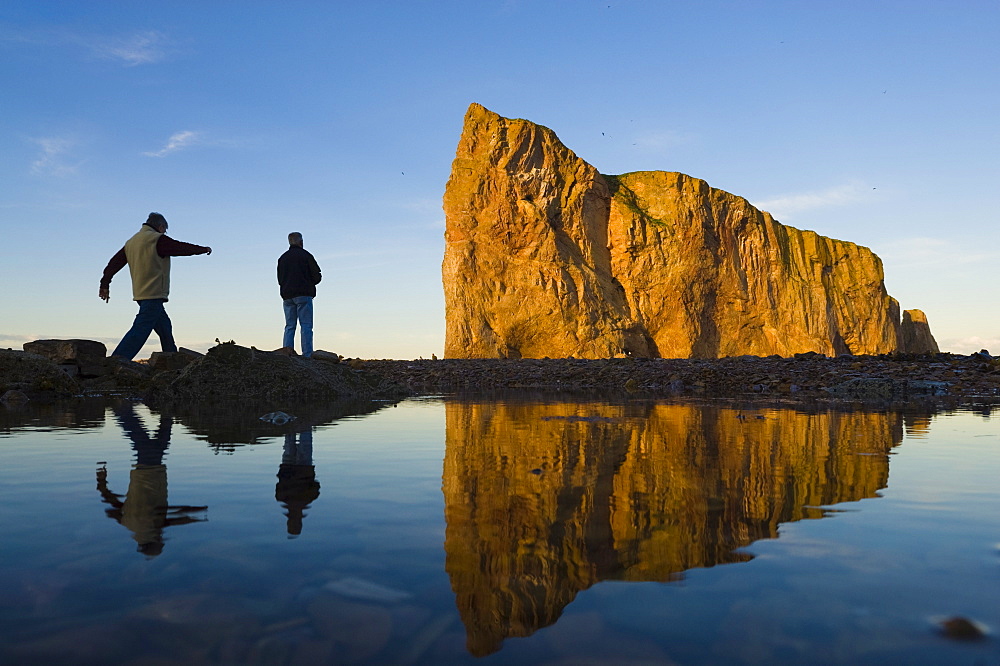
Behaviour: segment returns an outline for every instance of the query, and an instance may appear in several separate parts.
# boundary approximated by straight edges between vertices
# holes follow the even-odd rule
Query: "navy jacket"
[[[277,265],[277,277],[280,288],[281,298],[285,300],[301,296],[315,297],[316,293],[315,285],[321,281],[321,271],[313,255],[301,247],[293,245],[283,254],[279,257]]]

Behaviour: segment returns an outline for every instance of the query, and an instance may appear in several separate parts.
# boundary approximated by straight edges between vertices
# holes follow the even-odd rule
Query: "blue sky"
[[[325,273],[315,304],[316,346],[355,358],[414,358],[443,353],[444,321],[440,268],[444,225],[441,201],[467,105],[475,101],[504,116],[526,118],[554,129],[566,145],[605,174],[654,169],[684,172],[749,200],[787,224],[870,247],[884,260],[887,290],[906,308],[924,309],[942,349],[965,354],[985,347],[1000,354],[997,229],[1000,168],[1000,2],[691,2],[616,0],[466,2],[59,2],[0,2],[0,284],[0,347],[19,348],[28,339],[81,337],[116,344],[136,313],[126,271],[116,276],[108,305],[96,297],[105,263],[154,209],[168,217],[172,238],[213,247],[213,255],[174,259],[169,309],[179,345],[205,351],[217,338],[268,349],[280,347],[283,318],[273,268],[291,230],[301,231]],[[141,357],[157,349],[155,334]]]

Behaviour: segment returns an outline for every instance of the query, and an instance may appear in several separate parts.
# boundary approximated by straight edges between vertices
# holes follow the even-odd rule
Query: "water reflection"
[[[155,557],[162,552],[164,545],[164,530],[168,527],[206,521],[204,514],[207,506],[173,505],[168,504],[167,471],[163,458],[169,446],[173,419],[169,414],[160,414],[158,426],[154,432],[148,432],[130,402],[122,402],[114,408],[115,419],[131,442],[137,459],[130,473],[129,485],[125,495],[116,494],[108,487],[106,463],[97,468],[97,489],[104,503],[111,505],[104,512],[130,530],[137,544],[137,551],[149,557]]]
[[[304,512],[320,494],[320,485],[316,478],[315,468],[313,464],[313,435],[311,426],[297,433],[293,432],[286,433],[282,457],[277,476],[278,480],[275,490],[275,498],[286,511],[288,536],[293,537],[301,534]]]
[[[99,428],[103,426],[105,421],[106,401],[102,399],[81,399],[68,404],[64,403],[0,403],[0,436],[9,436],[20,430],[81,430]]]
[[[446,567],[467,634],[467,649],[479,657],[496,651],[507,637],[526,636],[554,622],[577,593],[603,580],[672,581],[687,569],[746,561],[752,557],[741,549],[759,539],[776,537],[780,523],[824,516],[824,506],[876,496],[888,481],[888,451],[903,440],[903,419],[899,414],[780,411],[744,411],[714,406],[646,404],[538,404],[453,402],[446,405],[446,448],[443,479],[446,521]]]
[[[393,403],[356,399],[340,399],[316,403],[301,403],[286,405],[222,402],[196,402],[157,404],[150,407],[154,410],[173,414],[196,438],[204,441],[217,453],[231,453],[243,446],[256,444],[291,431],[300,431],[306,428],[329,424],[339,419],[373,413]],[[260,420],[260,416],[273,411],[284,411],[296,418],[289,424],[278,426]]]

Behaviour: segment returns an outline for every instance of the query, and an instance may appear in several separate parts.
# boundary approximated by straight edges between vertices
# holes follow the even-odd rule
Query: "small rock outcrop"
[[[194,399],[283,400],[326,398],[385,398],[406,396],[408,391],[372,372],[353,369],[347,364],[321,358],[310,359],[246,347],[230,342],[217,345],[179,371],[165,372],[156,375],[150,398],[157,401]]]
[[[899,347],[901,352],[918,354],[939,353],[939,348],[931,332],[926,316],[921,310],[911,309],[903,312],[899,335]]]
[[[288,354],[243,347],[232,342],[219,344],[204,355],[184,348],[177,352],[155,352],[148,361],[136,362],[105,356],[106,348],[102,343],[86,340],[41,340],[24,344],[26,351],[0,350],[0,393],[8,404],[29,400],[126,392],[164,403],[212,400],[238,400],[246,402],[346,399],[365,400],[405,397],[408,390],[374,372],[343,363],[337,354],[317,351],[311,360]]]
[[[885,291],[881,260],[867,248],[783,225],[742,198],[711,187],[705,181],[673,172],[638,172],[615,176],[603,175],[563,145],[552,130],[525,120],[504,118],[475,103],[469,108],[444,197],[446,248],[442,267],[446,312],[446,358],[605,358],[621,356],[699,358],[815,352],[829,355],[890,353],[899,349],[900,321],[898,304]]]

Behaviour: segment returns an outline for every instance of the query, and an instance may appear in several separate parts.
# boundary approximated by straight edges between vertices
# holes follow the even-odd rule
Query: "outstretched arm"
[[[111,258],[104,270],[100,283],[99,294],[100,298],[107,302],[110,297],[109,290],[111,281],[115,274],[123,268],[127,263],[124,247]]]
[[[157,240],[157,252],[161,257],[174,256],[187,256],[203,254],[211,254],[212,250],[210,247],[197,245],[175,240],[164,234]]]
[[[97,489],[101,496],[103,502],[108,504],[115,509],[120,509],[123,507],[122,496],[111,492],[107,484],[107,469],[103,465],[97,469]]]

